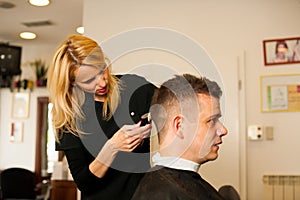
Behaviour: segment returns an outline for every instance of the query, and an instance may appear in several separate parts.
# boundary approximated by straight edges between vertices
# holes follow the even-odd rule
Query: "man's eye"
[[[213,118],[209,120],[209,122],[211,125],[215,125],[218,121],[218,118]]]

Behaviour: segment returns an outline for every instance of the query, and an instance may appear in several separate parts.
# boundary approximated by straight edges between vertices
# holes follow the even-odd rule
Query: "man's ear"
[[[184,139],[183,126],[182,127],[183,123],[183,116],[181,115],[176,115],[173,119],[172,124],[173,130],[175,131],[173,131],[176,135],[178,137],[181,139]]]

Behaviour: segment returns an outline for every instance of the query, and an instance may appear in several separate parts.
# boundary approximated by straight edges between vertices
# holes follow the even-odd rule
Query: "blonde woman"
[[[53,58],[52,64],[48,70],[48,86],[50,100],[53,104],[52,117],[57,141],[55,149],[63,151],[66,156],[72,176],[81,192],[81,199],[130,199],[144,173],[149,167],[149,140],[148,136],[151,128],[150,124],[141,127],[140,117],[149,111],[150,103],[155,87],[143,78],[135,75],[114,76],[111,72],[111,67],[104,55],[100,46],[93,39],[83,36],[71,35],[59,46]]]

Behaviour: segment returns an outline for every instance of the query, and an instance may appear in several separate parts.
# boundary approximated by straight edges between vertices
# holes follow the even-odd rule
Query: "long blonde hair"
[[[52,112],[52,121],[54,128],[57,141],[60,137],[61,133],[67,131],[76,135],[82,133],[76,121],[84,119],[86,113],[83,113],[81,107],[85,99],[84,92],[80,89],[74,87],[75,76],[74,71],[81,66],[82,63],[97,66],[108,65],[108,92],[103,105],[103,114],[104,119],[110,119],[118,106],[120,98],[120,83],[116,77],[111,72],[111,66],[107,58],[105,57],[101,48],[95,41],[85,36],[77,35],[71,35],[59,45],[55,53],[51,64],[48,70],[47,79],[47,87],[49,91],[49,95],[50,101],[53,105]]]

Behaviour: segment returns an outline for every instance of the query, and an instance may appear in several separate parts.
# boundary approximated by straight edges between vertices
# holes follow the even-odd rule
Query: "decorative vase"
[[[36,82],[36,86],[39,87],[45,87],[47,83],[47,79],[37,79]]]

